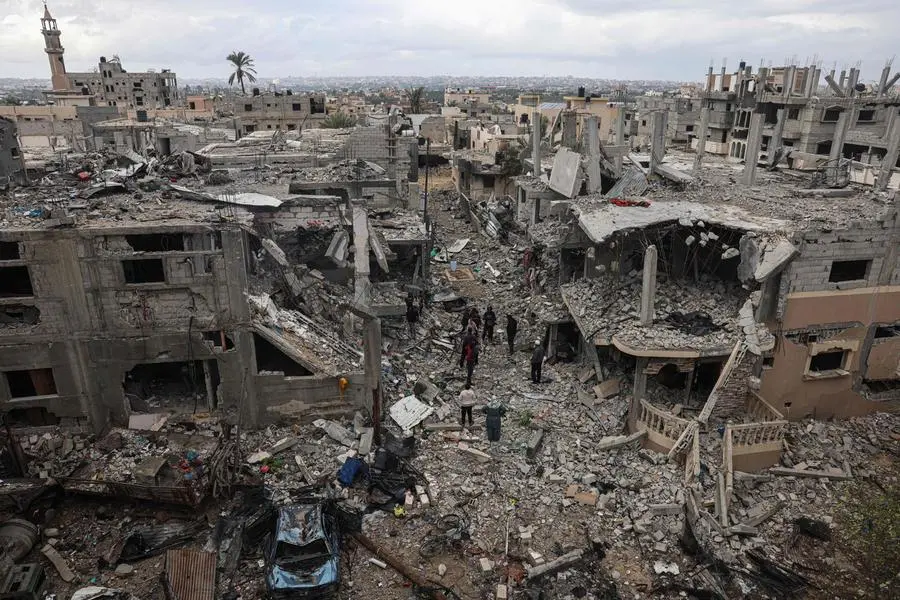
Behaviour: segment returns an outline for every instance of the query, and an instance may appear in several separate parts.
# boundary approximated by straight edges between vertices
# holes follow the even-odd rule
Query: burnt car
[[[278,508],[274,533],[268,534],[265,546],[266,586],[269,597],[273,599],[300,598],[309,599],[330,598],[336,594],[340,580],[340,538],[336,519],[323,502],[305,504],[297,504]]]

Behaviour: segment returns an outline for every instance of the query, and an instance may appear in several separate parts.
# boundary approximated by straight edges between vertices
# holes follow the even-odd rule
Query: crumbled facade
[[[64,49],[61,43],[61,33],[55,20],[46,5],[41,21],[46,53],[50,62],[52,91],[48,92],[48,97],[61,103],[71,105],[79,103],[79,99],[88,99],[90,105],[135,108],[162,108],[174,104],[178,94],[176,74],[167,69],[156,72],[135,73],[126,71],[117,56],[108,61],[105,56],[100,58],[96,72],[81,73],[67,72],[64,61]]]

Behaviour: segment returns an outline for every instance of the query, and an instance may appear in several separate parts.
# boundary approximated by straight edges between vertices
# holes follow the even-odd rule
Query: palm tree
[[[408,94],[410,105],[410,114],[421,114],[422,110],[422,104],[424,96],[424,87],[416,87],[408,89]]]
[[[239,82],[243,94],[246,94],[244,84],[244,79],[253,84],[256,80],[256,71],[254,67],[254,61],[249,55],[242,51],[234,51],[225,58],[234,66],[234,71],[230,76],[228,80],[229,85],[233,85],[235,78]]]

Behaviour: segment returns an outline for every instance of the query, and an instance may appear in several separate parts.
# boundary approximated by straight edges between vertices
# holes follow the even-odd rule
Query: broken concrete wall
[[[5,186],[10,180],[20,185],[25,184],[25,167],[23,155],[19,146],[16,123],[10,119],[0,117],[0,187]]]
[[[895,252],[891,252],[892,244],[896,243],[896,232],[891,231],[896,226],[894,220],[889,219],[883,222],[852,223],[847,229],[822,232],[816,230],[803,234],[799,257],[795,258],[789,269],[790,292],[812,292],[828,290],[841,290],[877,286],[883,269],[890,273],[890,284],[900,284],[900,263]],[[837,261],[868,261],[859,278],[849,279],[832,272]],[[887,259],[888,265],[882,265]]]
[[[868,354],[864,362],[864,368],[861,375],[864,379],[880,381],[900,379],[900,337],[889,337],[891,338],[874,339]]]
[[[222,359],[220,397],[224,404],[237,404],[241,394],[241,378],[253,358],[240,347],[240,336],[232,331],[247,324],[245,240],[242,230],[224,231],[204,248],[195,238],[209,236],[211,229],[203,226],[87,230],[5,231],[3,240],[16,239],[21,257],[12,264],[26,268],[33,291],[32,297],[15,299],[16,303],[33,305],[40,310],[40,322],[25,333],[19,326],[0,328],[0,347],[9,360],[1,360],[3,372],[24,369],[51,369],[57,393],[25,401],[9,401],[9,386],[0,400],[5,411],[20,407],[41,407],[60,417],[78,416],[90,419],[92,428],[100,431],[110,420],[122,424],[128,416],[122,385],[125,373],[140,363]],[[129,235],[167,234],[167,244],[182,235],[188,249],[165,252],[140,252],[129,246]],[[152,260],[159,269],[152,273],[163,280],[128,284],[123,260]],[[218,354],[202,339],[203,331],[229,330],[237,351]]]
[[[364,373],[349,373],[334,377],[311,376],[305,377],[300,376],[288,377],[278,374],[257,375],[254,377],[259,395],[259,424],[264,426],[273,423],[298,420],[307,423],[318,418],[334,418],[350,416],[364,405]],[[341,377],[347,378],[350,383],[342,394],[338,383]]]
[[[43,408],[52,415],[58,418],[79,418],[83,421],[87,421],[90,415],[88,407],[88,399],[83,388],[80,371],[78,367],[76,343],[72,341],[15,342],[6,338],[0,338],[0,365],[2,365],[3,377],[0,383],[0,406],[4,412]],[[14,377],[23,371],[42,370],[52,370],[52,375],[46,374],[50,379],[43,390],[36,390],[33,396],[26,397],[16,394]],[[52,389],[47,388],[52,380]]]
[[[269,226],[273,228],[276,233],[295,231],[299,228],[321,227],[332,228],[342,225],[345,202],[337,196],[303,196],[284,201],[278,209],[258,211],[255,216],[255,222],[264,227]]]
[[[189,338],[186,330],[182,332],[166,332],[143,338],[121,337],[86,341],[84,346],[93,399],[108,416],[110,422],[118,424],[126,423],[131,410],[123,386],[129,371],[142,364],[181,363],[196,361],[215,361],[220,380],[215,390],[214,405],[220,408],[236,407],[240,405],[243,374],[250,366],[243,363],[242,354],[236,347],[226,351],[216,350],[211,342],[204,341],[202,331],[194,331]],[[203,374],[199,373],[196,379],[197,400],[198,412],[209,411]],[[229,341],[236,339],[232,330],[227,333]]]
[[[830,293],[812,292],[793,293],[788,295],[772,366],[763,370],[761,395],[788,419],[798,419],[810,416],[821,418],[858,416],[886,408],[885,404],[867,401],[859,392],[859,384],[864,375],[862,357],[869,355],[869,345],[874,336],[872,329],[883,323],[892,323],[900,319],[900,286],[888,286],[875,292],[869,287]],[[833,348],[845,352],[839,369],[821,373],[810,370],[811,355]]]

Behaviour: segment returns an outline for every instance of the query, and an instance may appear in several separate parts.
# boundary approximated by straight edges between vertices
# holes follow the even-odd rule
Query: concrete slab
[[[574,198],[578,193],[580,189],[582,180],[581,173],[581,154],[572,151],[566,148],[561,148],[559,152],[555,155],[550,181],[550,188],[555,191],[569,198]]]

